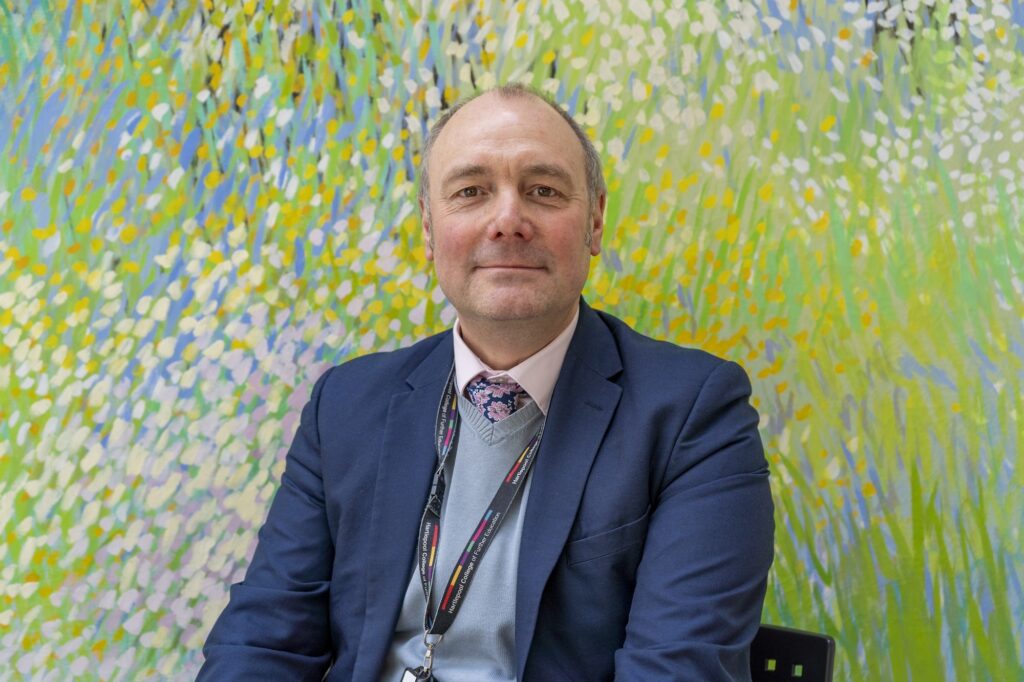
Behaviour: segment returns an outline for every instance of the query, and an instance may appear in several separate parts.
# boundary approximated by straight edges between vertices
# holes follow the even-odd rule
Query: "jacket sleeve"
[[[700,680],[707,682],[750,680],[749,648],[759,626],[768,573],[773,557],[773,507],[766,464],[758,431],[758,415],[748,401],[752,389],[746,375],[736,363],[726,362],[713,369],[706,379],[679,434],[652,514],[630,610],[624,646],[614,655],[617,681]]]
[[[258,544],[244,580],[231,587],[229,603],[214,625],[203,648],[206,660],[196,679],[221,681],[263,679],[322,680],[331,660],[331,645],[329,611],[329,587],[334,548],[326,519],[318,422],[320,398],[329,370],[315,384],[310,401],[303,408],[298,430],[287,455],[284,473],[265,522],[258,535]]]

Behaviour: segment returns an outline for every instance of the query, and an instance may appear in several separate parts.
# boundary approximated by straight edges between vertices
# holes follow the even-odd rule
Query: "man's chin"
[[[563,317],[569,318],[575,311],[573,307],[577,299],[563,305],[558,302],[543,298],[526,297],[520,291],[517,296],[494,297],[480,303],[472,313],[478,318],[493,323],[527,323],[532,321],[545,328],[561,321]]]
[[[478,316],[492,321],[524,321],[545,317],[551,306],[545,302],[526,295],[521,291],[489,297],[475,306]]]

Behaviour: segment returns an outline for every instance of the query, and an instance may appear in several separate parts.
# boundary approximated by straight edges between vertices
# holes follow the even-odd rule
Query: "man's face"
[[[470,102],[454,115],[435,142],[429,161],[429,211],[423,211],[427,258],[434,261],[439,284],[465,324],[505,321],[536,321],[541,328],[569,323],[588,274],[590,257],[599,254],[605,196],[601,196],[594,211],[590,210],[582,147],[569,125],[544,102],[533,96],[505,98],[491,92]]]

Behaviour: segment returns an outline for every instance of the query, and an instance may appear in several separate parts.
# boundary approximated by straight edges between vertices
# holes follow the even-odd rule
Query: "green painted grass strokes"
[[[910,343],[909,350],[920,359],[941,359],[953,349],[969,353],[963,322],[968,322],[986,316],[993,307],[991,299],[978,296],[972,282],[948,274],[948,264],[958,262],[958,254],[947,246],[948,238],[940,234],[930,235],[936,225],[927,220],[909,221],[893,222],[892,232],[885,253],[874,243],[866,268],[859,271],[854,270],[847,251],[842,250],[848,243],[841,231],[833,230],[835,267],[824,268],[828,272],[857,272],[857,282],[869,290],[876,288],[884,292],[888,287],[884,277],[870,278],[871,273],[891,272],[898,283],[902,278],[906,283],[895,295],[902,303],[923,292],[935,305],[928,305],[929,314],[916,314],[917,323],[908,327],[901,318],[907,311],[901,310],[898,315],[892,307],[880,324],[884,346],[895,353]],[[858,632],[884,632],[875,657],[869,653],[864,661],[860,656],[855,668],[863,672],[863,679],[872,679],[871,671],[900,677],[921,675],[921,679],[935,679],[927,672],[932,669],[911,650],[900,651],[892,644],[902,637],[909,645],[924,643],[915,637],[915,623],[925,622],[921,616],[904,619],[901,615],[920,613],[920,606],[904,611],[915,590],[919,593],[928,564],[918,555],[896,573],[902,596],[898,602],[882,604],[870,596],[878,594],[873,585],[865,585],[860,598],[849,602],[846,609],[836,609],[849,618],[860,620]],[[926,453],[933,449],[946,454],[941,467],[926,467],[943,487],[953,487],[946,500],[956,506],[958,501],[968,502],[965,512],[970,513],[970,495],[949,485],[945,477],[958,478],[957,472],[976,461],[980,453],[975,449],[962,447],[943,433],[929,432],[925,450],[911,451],[904,447],[892,451],[892,463],[902,462],[909,466],[920,458],[927,462]],[[973,562],[965,561],[959,566],[939,570],[936,581],[956,586],[959,576],[968,575],[975,584],[987,585],[997,590],[1005,586],[998,572],[990,568],[980,572],[972,568]],[[913,417],[927,424],[943,419],[943,413],[950,413],[955,396],[940,389],[931,392],[929,409],[914,409]],[[953,636],[950,655],[961,669],[963,660],[974,660],[973,674],[977,675],[995,661],[989,656],[982,663],[976,656],[959,654],[961,645],[971,649],[974,645],[958,643],[968,641],[969,637]],[[993,670],[992,678],[1019,673],[1019,655],[1011,648]],[[848,327],[843,333],[854,335],[842,344],[854,351],[846,354],[855,358],[860,354],[862,367],[864,355],[853,349],[874,347],[878,342],[860,338]],[[905,524],[901,514],[889,511],[882,517],[892,529],[898,530]],[[901,277],[899,267],[887,262],[886,255],[909,256],[904,259],[909,277]],[[884,472],[883,480],[898,484],[901,474],[898,467],[889,466]],[[851,580],[869,582],[875,578],[873,570],[853,571]],[[887,613],[886,626],[873,630],[871,624],[875,619],[872,609]],[[938,527],[944,533],[956,533],[957,529],[948,520]],[[969,392],[978,390],[969,388],[975,378],[961,375],[957,386],[967,384]],[[970,242],[961,244],[961,252],[969,255],[977,250]],[[856,648],[849,646],[860,637],[850,636],[844,653],[852,653]],[[850,279],[846,279],[844,300],[849,304]],[[874,544],[882,552],[886,547],[878,535]],[[880,662],[893,660],[891,671],[879,666]],[[917,199],[926,205],[930,202],[929,196],[922,193]],[[1013,233],[1011,222],[1002,226],[1003,233]],[[972,593],[958,593],[961,601],[972,598]],[[911,516],[916,524],[922,513],[920,508]],[[956,620],[962,626],[967,620],[962,612]],[[1001,525],[1006,528],[1008,523],[1016,523],[1007,518]],[[986,636],[983,632],[975,631],[973,636]],[[868,528],[885,527],[880,522]],[[912,304],[911,314],[920,305]],[[865,433],[870,433],[871,425],[866,425]],[[951,320],[950,325],[941,324],[945,320]],[[836,570],[837,575],[844,575],[844,571]],[[917,539],[922,537],[919,525]],[[977,262],[985,262],[984,258],[978,257]],[[830,422],[839,415],[830,415]],[[797,262],[808,263],[809,258]],[[856,390],[854,395],[865,395]],[[786,608],[781,602],[778,609]],[[997,456],[1005,453],[988,453]],[[858,150],[848,150],[848,155]],[[899,372],[893,366],[890,371]]]

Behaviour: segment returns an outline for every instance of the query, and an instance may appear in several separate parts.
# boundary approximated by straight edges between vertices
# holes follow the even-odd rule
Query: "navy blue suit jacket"
[[[749,680],[748,649],[758,627],[773,550],[773,507],[755,410],[749,404],[750,384],[741,367],[703,352],[652,340],[582,303],[580,319],[555,387],[525,512],[516,589],[515,652],[520,680]],[[454,357],[450,331],[402,350],[366,356],[332,368],[317,381],[287,457],[286,468],[244,581],[231,587],[229,603],[206,641],[200,680],[321,680],[330,667],[327,680],[376,681],[381,671],[413,566],[418,527],[435,463],[433,432],[437,406]]]

